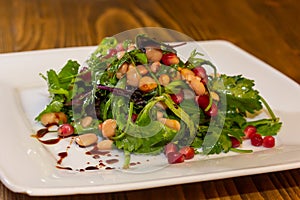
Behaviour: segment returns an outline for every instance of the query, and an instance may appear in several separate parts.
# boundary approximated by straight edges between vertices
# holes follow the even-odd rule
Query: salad
[[[240,75],[231,76],[217,72],[216,67],[200,53],[192,49],[189,57],[185,60],[179,56],[176,50],[177,45],[166,44],[141,34],[136,36],[135,41],[128,40],[120,41],[113,37],[104,38],[97,48],[91,55],[83,66],[73,60],[68,60],[59,72],[50,68],[45,75],[39,74],[47,83],[51,101],[40,113],[35,120],[47,127],[58,125],[57,134],[60,139],[75,136],[76,144],[82,147],[92,146],[100,152],[114,148],[124,151],[125,158],[123,168],[130,167],[130,154],[148,154],[152,155],[164,153],[169,163],[179,163],[193,158],[195,154],[218,154],[232,151],[240,153],[249,153],[253,150],[241,148],[243,141],[250,140],[253,146],[262,146],[267,149],[275,146],[275,136],[279,131],[282,124],[265,100],[254,87],[254,81]],[[264,109],[268,114],[268,118],[254,120],[248,116],[258,115]],[[39,132],[42,137],[47,131]]]

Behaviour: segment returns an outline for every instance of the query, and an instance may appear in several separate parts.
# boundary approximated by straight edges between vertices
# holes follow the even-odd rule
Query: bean
[[[83,120],[82,118],[80,123],[83,128],[85,128],[91,125],[91,124],[93,120],[94,119],[90,116],[88,116],[84,117]]]
[[[50,124],[63,124],[67,122],[67,116],[62,112],[57,112],[53,113],[46,113],[41,116],[41,120],[40,120],[43,125],[46,126]]]
[[[120,66],[122,67],[119,67],[118,71],[116,73],[117,78],[120,79],[122,78],[124,74],[128,71],[128,66],[130,66],[126,63],[125,63]]]
[[[170,82],[170,78],[167,74],[163,74],[158,78],[160,79],[158,79],[161,85],[165,86],[169,84]]]
[[[139,65],[136,67],[138,72],[139,72],[140,75],[145,75],[149,72],[148,71],[146,67],[142,65]]]
[[[151,91],[157,87],[157,85],[156,81],[152,78],[148,76],[145,76],[141,78],[139,82],[139,89],[144,92],[149,92]]]
[[[180,129],[180,124],[177,120],[164,118],[159,118],[158,120],[162,123],[166,125],[168,127],[174,130],[179,131]]]
[[[76,137],[75,140],[75,141],[79,146],[84,147],[91,146],[91,145],[96,143],[98,140],[98,138],[96,134],[92,133],[87,133]]]
[[[154,105],[164,110],[168,109],[167,108],[167,105],[163,102],[159,101],[161,102],[158,102]]]
[[[158,119],[163,118],[163,112],[158,111],[157,114],[157,119],[160,120]]]
[[[127,84],[132,86],[137,87],[139,84],[139,80],[141,79],[141,75],[138,73],[136,68],[129,68],[129,69],[126,74],[127,78]]]
[[[194,72],[189,69],[185,68],[180,71],[181,75],[184,80],[191,81],[195,76]]]
[[[159,49],[149,47],[147,48],[146,49],[146,55],[149,62],[155,62],[160,61],[163,55],[162,51]]]
[[[113,145],[113,141],[108,139],[107,140],[103,140],[101,141],[97,144],[97,148],[100,150],[111,150]]]
[[[153,62],[150,67],[151,71],[155,73],[157,72],[161,65],[161,63],[157,61],[155,62]]]
[[[211,91],[210,94],[213,100],[217,101],[221,100],[220,99],[219,95],[215,92]]]
[[[102,135],[105,137],[110,138],[108,137],[113,137],[115,134],[117,125],[116,120],[112,119],[109,119],[105,120],[102,124]]]
[[[203,83],[199,80],[195,78],[196,79],[192,79],[190,82],[190,85],[193,90],[195,91],[196,95],[201,95],[205,94],[206,90],[206,89]]]

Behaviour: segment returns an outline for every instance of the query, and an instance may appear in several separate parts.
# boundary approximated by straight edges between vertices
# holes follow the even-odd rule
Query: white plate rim
[[[16,177],[7,176],[0,161],[0,179],[6,187],[15,192],[25,193],[29,195],[37,196],[60,195],[77,194],[94,193],[113,192],[120,191],[141,189],[165,186],[170,185],[212,180],[247,175],[286,170],[300,167],[300,159],[290,158],[290,162],[271,165],[265,164],[226,171],[216,172],[198,175],[192,174],[188,176],[182,176],[170,178],[154,180],[140,181],[144,184],[139,184],[139,182],[133,182],[124,184],[101,185],[70,187],[56,187],[52,185],[47,188],[43,187],[41,188],[28,185],[21,185],[15,182]],[[284,75],[267,64],[229,42],[220,40],[216,40],[212,41],[201,41],[199,43],[214,60],[218,60],[213,55],[218,48],[228,49],[236,53],[247,60],[253,61],[259,64],[260,67],[279,77],[296,91],[299,91],[299,84]],[[73,48],[68,48],[45,50],[0,54],[0,64],[2,64],[2,60],[4,60],[4,65],[12,59],[28,57],[36,55],[44,55],[47,57],[48,54],[58,54],[66,52],[73,53],[74,51],[83,53],[83,52],[87,53],[92,51],[94,47],[77,47]],[[300,152],[300,147],[297,142],[296,144],[288,145],[285,149],[295,155]],[[170,166],[172,172],[175,168],[180,168],[184,165],[180,167],[176,166]],[[1,83],[2,79],[0,77],[0,87],[7,85]],[[286,153],[284,150],[282,153]],[[64,60],[65,58],[60,59]]]

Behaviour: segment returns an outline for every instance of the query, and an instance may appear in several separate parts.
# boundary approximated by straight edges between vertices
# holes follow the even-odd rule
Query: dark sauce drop
[[[62,139],[59,137],[57,138],[46,140],[37,139],[41,142],[41,143],[49,145],[56,144]]]
[[[46,134],[50,132],[49,129],[51,126],[56,125],[57,127],[57,124],[50,124],[45,127],[47,128],[43,128],[37,131],[36,134],[30,136],[37,138],[41,143],[49,145],[58,143],[59,142],[61,138],[60,137],[52,139],[46,140],[42,140],[40,139],[46,135]]]
[[[58,166],[57,164],[56,168],[60,169],[69,170],[74,170],[70,167],[66,167]]]
[[[100,168],[107,166],[105,164],[101,163],[99,165]]]
[[[96,146],[91,150],[86,152],[87,155],[106,155],[110,152],[109,151],[105,151],[99,150]]]
[[[110,167],[106,167],[105,170],[111,170],[115,168]]]
[[[68,153],[66,152],[60,152],[59,154],[58,152],[58,156],[61,158],[57,161],[57,164],[61,164],[64,158],[68,156]]]
[[[48,128],[44,128],[39,130],[38,130],[36,134],[37,135],[33,135],[37,138],[41,138],[49,132]]]
[[[84,169],[86,170],[96,170],[100,169],[96,166],[89,166]]]
[[[109,164],[113,164],[119,162],[119,160],[117,159],[110,159],[105,161],[107,162],[105,163]]]
[[[100,157],[100,155],[94,155],[93,158],[95,159],[99,159]]]

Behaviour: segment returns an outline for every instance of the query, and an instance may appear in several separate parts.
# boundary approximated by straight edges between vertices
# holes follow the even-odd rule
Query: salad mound
[[[130,154],[155,154],[164,153],[169,163],[178,163],[193,158],[195,154],[219,154],[231,151],[243,153],[252,152],[252,150],[240,148],[244,140],[249,139],[254,146],[263,146],[269,148],[275,145],[275,136],[279,131],[282,124],[273,112],[265,100],[254,87],[254,81],[240,75],[231,76],[218,73],[216,67],[200,53],[196,49],[191,51],[189,57],[185,60],[180,57],[176,50],[176,46],[157,41],[144,35],[137,35],[135,41],[118,41],[113,37],[104,38],[82,67],[75,61],[71,60],[58,72],[51,69],[47,71],[46,75],[40,74],[47,82],[51,100],[45,108],[35,119],[45,126],[55,124],[59,126],[57,132],[60,138],[76,136],[75,142],[80,146],[94,146],[99,151],[115,148],[122,150],[125,156],[124,168],[129,168]],[[265,108],[270,118],[254,120],[249,120],[249,114],[256,115]]]

